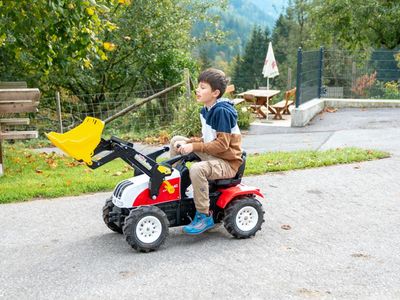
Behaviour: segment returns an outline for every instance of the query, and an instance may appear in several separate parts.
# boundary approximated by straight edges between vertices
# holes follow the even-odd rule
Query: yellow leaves
[[[72,10],[73,8],[74,10],[75,6],[73,3],[69,3],[67,7]]]
[[[90,60],[91,59],[83,59],[83,64],[85,68],[89,69],[93,68],[93,66]]]
[[[0,35],[0,46],[4,45],[7,38],[7,35],[4,33]]]
[[[116,49],[116,45],[110,42],[105,42],[104,41],[103,46],[106,51],[110,51],[110,52],[115,50]]]
[[[119,28],[118,27],[116,24],[109,21],[108,20],[105,24],[106,27],[109,31],[113,31]]]
[[[130,5],[131,4],[131,0],[118,0],[118,3],[124,5]]]
[[[93,7],[90,7],[86,8],[86,11],[88,15],[93,16],[95,12],[95,8]]]
[[[98,50],[98,54],[100,55],[100,59],[104,61],[108,60],[108,58],[106,54],[101,50]]]

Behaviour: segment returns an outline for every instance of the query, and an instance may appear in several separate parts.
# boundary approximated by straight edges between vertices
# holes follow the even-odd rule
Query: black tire
[[[136,250],[140,252],[148,252],[156,250],[164,243],[169,233],[169,222],[165,213],[159,208],[155,206],[144,206],[131,210],[129,216],[125,218],[125,223],[123,227],[123,232],[128,243],[130,245]],[[138,236],[137,232],[137,227],[140,232]],[[142,229],[138,228],[140,225]]]
[[[236,238],[243,239],[248,238],[255,235],[257,231],[261,230],[262,223],[265,222],[264,217],[264,211],[261,204],[257,199],[249,197],[242,197],[234,200],[225,208],[224,225],[227,231]],[[239,212],[243,214],[243,218],[239,217],[238,223],[237,218]]]
[[[112,222],[109,222],[109,214],[113,209],[114,205],[111,198],[107,199],[103,208],[103,219],[108,228],[115,232],[122,234],[122,228],[120,227],[116,224]]]

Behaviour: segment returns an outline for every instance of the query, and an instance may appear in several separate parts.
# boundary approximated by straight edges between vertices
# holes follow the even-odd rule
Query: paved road
[[[363,163],[297,171],[276,173],[245,178],[244,183],[261,187],[267,198],[263,202],[267,219],[261,232],[250,240],[234,240],[222,226],[202,236],[190,237],[183,235],[179,229],[172,229],[165,245],[157,252],[140,255],[131,249],[120,235],[110,232],[101,221],[101,208],[108,193],[4,205],[0,205],[0,299],[197,299],[201,298],[230,299],[248,298],[253,299],[400,299],[400,259],[398,255],[400,247],[400,183],[399,179],[400,159],[400,131],[394,116],[392,126],[365,129],[355,126],[331,131],[329,137],[314,145],[320,149],[354,144],[391,150],[394,154],[391,158]],[[267,141],[276,141],[293,145],[296,133],[258,135],[254,143],[259,143],[261,138]],[[298,148],[309,147],[309,141],[298,142]],[[344,111],[315,122],[319,124],[328,118],[348,113]],[[309,130],[298,134],[309,134],[316,127],[310,126]],[[290,230],[283,230],[281,225],[290,225]]]

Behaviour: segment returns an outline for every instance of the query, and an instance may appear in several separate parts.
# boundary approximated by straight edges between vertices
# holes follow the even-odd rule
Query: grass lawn
[[[8,203],[28,200],[41,197],[49,198],[93,192],[112,190],[119,181],[131,177],[133,173],[132,169],[120,159],[111,162],[100,168],[93,170],[69,157],[59,156],[55,154],[38,153],[18,147],[6,145],[5,154],[5,163],[6,175],[0,178],[0,203]],[[310,168],[385,158],[391,155],[386,152],[353,148],[339,148],[334,150],[322,151],[273,152],[265,154],[254,154],[248,156],[245,175],[256,175],[271,172]]]

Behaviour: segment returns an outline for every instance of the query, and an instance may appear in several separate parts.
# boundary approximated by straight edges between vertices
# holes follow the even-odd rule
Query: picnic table
[[[267,113],[268,111],[274,114],[276,113],[274,109],[271,107],[270,102],[272,98],[280,93],[280,90],[272,90],[259,89],[255,89],[251,90],[248,90],[237,95],[241,96],[247,101],[252,103],[252,106],[257,114],[261,115],[262,118],[267,118],[267,115],[261,110],[262,106],[263,106],[267,107]]]

